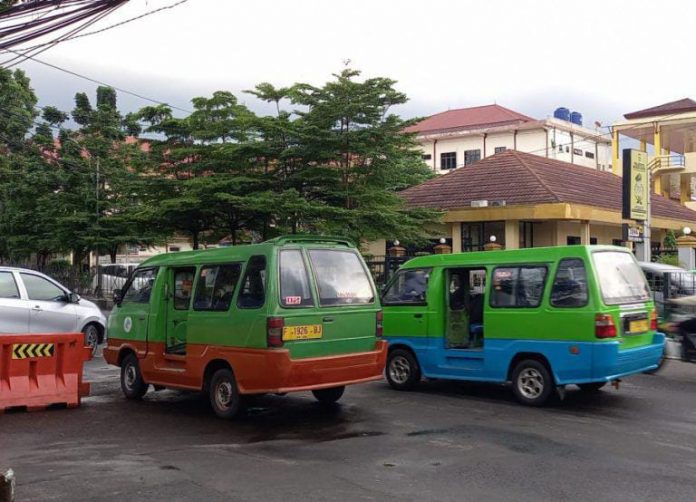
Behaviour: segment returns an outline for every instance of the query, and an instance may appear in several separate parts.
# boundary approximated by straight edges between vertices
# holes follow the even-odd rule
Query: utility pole
[[[96,175],[95,198],[96,202],[95,223],[96,221],[95,229],[96,233],[95,256],[96,265],[97,283],[95,294],[99,297],[102,295],[102,276],[99,261],[99,221],[100,217],[99,208],[100,180],[100,158],[96,157]]]

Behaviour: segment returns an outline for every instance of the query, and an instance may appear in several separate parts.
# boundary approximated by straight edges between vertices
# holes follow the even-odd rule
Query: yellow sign
[[[54,353],[54,343],[47,343],[39,344],[29,343],[27,344],[14,344],[13,346],[12,359],[20,359],[42,357],[51,357]]]
[[[623,172],[624,198],[624,212],[623,217],[635,220],[643,221],[647,219],[648,213],[648,199],[650,195],[648,163],[648,153],[633,149],[624,149],[624,168]]]
[[[300,326],[289,326],[283,328],[283,340],[294,340],[317,339],[321,338],[323,334],[323,325],[302,325]]]

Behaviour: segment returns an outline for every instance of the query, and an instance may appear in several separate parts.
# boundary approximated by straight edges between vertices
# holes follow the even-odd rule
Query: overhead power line
[[[65,30],[77,26],[90,26],[90,21],[112,12],[125,4],[129,0],[26,0],[16,2],[10,7],[0,11],[0,49],[8,49],[51,34],[59,34],[55,39],[46,43],[50,44],[58,41],[65,36]],[[72,36],[76,34],[73,29]]]

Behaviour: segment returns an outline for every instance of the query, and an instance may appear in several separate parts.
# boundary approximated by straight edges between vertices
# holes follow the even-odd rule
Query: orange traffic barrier
[[[25,407],[30,411],[41,409],[54,404],[63,404],[70,408],[79,406],[81,397],[89,395],[90,388],[89,383],[82,383],[83,363],[92,357],[91,348],[84,345],[84,335],[79,333],[0,335],[0,413],[10,408]]]

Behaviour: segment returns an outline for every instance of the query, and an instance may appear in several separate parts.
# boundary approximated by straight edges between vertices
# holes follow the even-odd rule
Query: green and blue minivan
[[[542,406],[557,389],[573,384],[585,391],[596,391],[607,383],[656,368],[663,352],[664,336],[657,333],[655,308],[644,276],[632,253],[626,248],[610,246],[566,246],[559,247],[446,254],[415,258],[407,262],[386,285],[382,298],[385,338],[389,343],[386,375],[390,386],[401,390],[412,389],[423,377],[503,383],[511,382],[514,394],[521,403]]]

